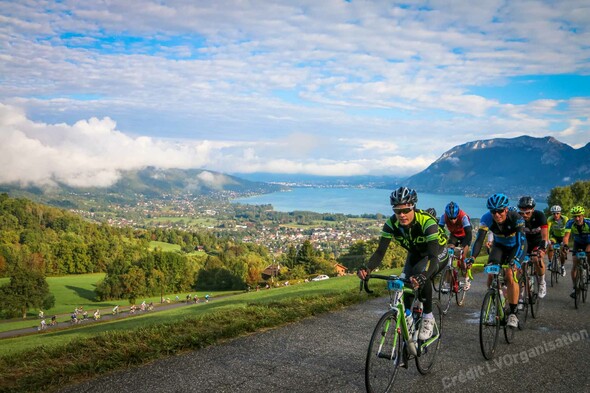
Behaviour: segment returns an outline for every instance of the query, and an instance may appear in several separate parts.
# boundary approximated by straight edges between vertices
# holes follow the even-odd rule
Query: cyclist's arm
[[[427,280],[438,270],[439,255],[441,252],[441,246],[439,242],[439,227],[433,224],[427,227],[424,232],[426,239],[428,263],[427,263],[425,271],[423,273]]]
[[[483,245],[483,244],[486,239],[488,230],[485,228],[480,227],[476,235],[475,241],[471,249],[470,256],[475,259],[479,254]]]
[[[524,225],[520,226],[519,224],[516,234],[515,232],[516,240],[516,245],[510,250],[509,257],[510,262],[515,259],[522,261],[525,255],[526,251],[525,247],[526,245],[526,237],[524,231]]]
[[[438,222],[439,227],[443,228],[443,230],[446,224],[445,219],[446,215],[444,214],[442,214]]]
[[[473,232],[472,227],[471,225],[464,227],[465,235],[463,242],[463,244],[468,245],[470,245],[472,241],[472,236]]]
[[[387,237],[382,235],[380,238],[378,246],[376,251],[372,255],[369,260],[367,264],[367,269],[373,270],[378,267],[381,263],[386,253],[388,247],[392,239],[391,237]]]

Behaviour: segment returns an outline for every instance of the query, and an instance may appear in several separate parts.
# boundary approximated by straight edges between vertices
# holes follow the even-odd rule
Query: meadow
[[[226,339],[233,338],[260,330],[284,325],[304,318],[367,300],[368,295],[359,293],[358,278],[352,275],[316,282],[311,282],[215,298],[208,303],[185,305],[169,310],[141,314],[119,320],[77,325],[63,329],[53,328],[28,335],[0,340],[0,391],[21,392],[50,391],[64,385],[130,366],[143,364],[159,358],[205,347]]]

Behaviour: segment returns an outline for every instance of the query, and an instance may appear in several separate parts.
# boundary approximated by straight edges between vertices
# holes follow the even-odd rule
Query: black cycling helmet
[[[494,210],[506,208],[509,204],[509,200],[507,196],[505,194],[501,193],[496,193],[489,197],[487,201],[487,208],[490,210]]]
[[[390,204],[393,206],[406,204],[410,204],[415,205],[418,199],[415,190],[404,187],[400,187],[393,191],[390,196]]]
[[[530,209],[534,208],[536,205],[536,203],[533,197],[529,196],[525,196],[521,197],[518,203],[518,208],[523,209],[527,208]]]
[[[426,212],[432,216],[436,218],[437,217],[437,213],[435,209],[431,207],[431,208],[426,209]]]
[[[445,213],[448,218],[453,219],[457,217],[459,213],[459,207],[456,203],[451,201],[446,207],[445,209]]]

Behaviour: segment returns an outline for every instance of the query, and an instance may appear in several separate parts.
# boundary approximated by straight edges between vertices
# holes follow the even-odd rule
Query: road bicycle
[[[549,262],[548,269],[551,273],[551,286],[553,287],[555,282],[556,285],[561,274],[562,265],[561,260],[562,250],[559,243],[552,243],[553,254],[552,258]]]
[[[442,311],[445,316],[448,311],[454,294],[458,306],[463,306],[466,294],[466,281],[459,281],[459,269],[452,264],[457,259],[457,263],[462,260],[463,254],[463,248],[448,248],[449,260],[447,266],[442,270],[439,285],[438,295],[441,305]],[[456,255],[455,250],[459,250]],[[463,274],[462,268],[461,273]]]
[[[574,303],[576,310],[583,301],[585,303],[587,295],[588,289],[588,281],[590,280],[589,273],[589,268],[586,251],[582,250],[577,250],[576,255],[578,262],[576,268],[576,278],[574,286],[575,295],[574,298]]]
[[[374,393],[382,393],[391,392],[400,366],[408,369],[408,362],[413,358],[420,373],[424,375],[431,371],[435,363],[437,354],[441,344],[443,322],[441,309],[437,300],[433,300],[433,312],[435,319],[435,323],[432,336],[425,340],[420,340],[418,334],[423,323],[422,310],[422,304],[418,299],[418,291],[411,288],[410,280],[394,275],[389,276],[369,274],[366,281],[361,281],[361,285],[367,293],[373,293],[368,287],[368,279],[373,278],[386,280],[389,296],[388,309],[380,318],[373,332],[367,352],[365,368],[365,383],[367,392]],[[414,296],[413,313],[407,312],[404,306],[404,295]],[[411,321],[410,327],[407,320]]]
[[[484,266],[484,272],[493,275],[491,287],[485,293],[481,308],[479,326],[479,333],[480,347],[484,358],[488,360],[493,358],[495,354],[498,341],[500,328],[503,327],[505,339],[507,343],[513,342],[515,330],[507,325],[508,311],[503,288],[504,280],[504,275],[503,270],[500,265],[493,264],[489,264]]]

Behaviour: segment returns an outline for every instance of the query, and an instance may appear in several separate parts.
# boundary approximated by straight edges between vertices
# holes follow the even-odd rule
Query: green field
[[[172,244],[164,242],[156,241],[150,241],[149,248],[150,251],[154,251],[156,248],[160,248],[163,252],[179,252],[181,251],[181,247],[180,245]]]
[[[103,332],[109,332],[142,328],[156,324],[167,323],[172,323],[183,318],[200,316],[207,312],[246,307],[250,302],[269,303],[298,298],[351,290],[358,290],[358,279],[354,276],[345,276],[317,282],[311,282],[302,284],[237,294],[220,298],[213,297],[209,303],[200,303],[154,313],[140,313],[133,317],[120,320],[69,327],[62,330],[49,329],[42,333],[2,340],[0,347],[0,356],[22,351],[39,345],[50,346],[62,345],[76,338],[88,339]],[[109,307],[106,311],[110,312],[113,303],[109,303]],[[32,322],[38,322],[34,320],[25,325],[30,328]],[[215,293],[217,297],[228,293]],[[74,299],[74,295],[69,298]]]
[[[102,314],[109,313],[115,305],[120,305],[122,310],[128,309],[130,304],[128,300],[97,301],[94,292],[97,282],[102,279],[105,275],[104,273],[73,275],[58,277],[48,277],[47,280],[51,291],[54,295],[56,300],[55,306],[48,310],[44,310],[45,316],[58,315],[58,322],[65,322],[69,321],[69,315],[78,307],[83,307],[83,309],[88,311],[90,316],[96,309],[100,309]],[[0,332],[3,331],[26,328],[37,325],[39,321],[37,317],[39,310],[29,310],[28,316],[27,320],[19,319],[4,320],[0,322]],[[214,297],[236,293],[236,291],[192,291],[192,295],[198,295],[201,299],[207,293]],[[155,304],[160,304],[160,296],[154,296],[137,299],[136,303],[138,304],[145,300],[147,303],[152,302]],[[177,294],[181,300],[185,298],[187,293],[177,293],[164,295],[174,301]],[[0,285],[8,281],[8,278],[1,278]]]

